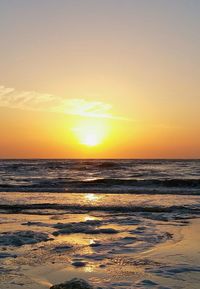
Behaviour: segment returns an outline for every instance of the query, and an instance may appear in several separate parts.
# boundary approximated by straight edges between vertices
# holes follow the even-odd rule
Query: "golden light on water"
[[[99,199],[99,196],[95,194],[91,193],[89,193],[85,195],[85,198],[89,201],[95,201]]]
[[[87,273],[90,273],[94,271],[95,267],[94,265],[89,265],[88,263],[88,265],[84,267],[84,271]]]
[[[98,218],[88,215],[84,217],[84,221],[96,220]]]

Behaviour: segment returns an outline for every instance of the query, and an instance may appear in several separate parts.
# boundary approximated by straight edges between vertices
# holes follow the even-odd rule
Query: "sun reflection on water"
[[[96,220],[97,218],[93,216],[87,215],[84,217],[84,221],[87,221]]]
[[[85,196],[86,200],[93,202],[91,201],[97,201],[100,197],[96,194],[91,193],[87,193]]]
[[[89,241],[89,245],[95,244],[97,242],[93,239],[90,239]]]
[[[88,265],[84,267],[84,271],[89,273],[94,271],[95,267],[96,266],[92,265],[88,264]]]

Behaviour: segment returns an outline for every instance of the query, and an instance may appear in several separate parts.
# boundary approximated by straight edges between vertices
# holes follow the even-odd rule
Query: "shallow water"
[[[199,250],[198,251],[197,231],[199,227],[200,196],[165,194],[167,195],[117,194],[100,194],[86,193],[82,194],[60,193],[26,193],[2,192],[0,196],[0,256],[1,260],[0,273],[1,289],[31,288],[36,289],[48,288],[53,284],[62,282],[73,277],[83,277],[96,286],[101,286],[107,288],[155,288],[159,289],[170,288],[191,288],[196,289],[200,281]],[[195,229],[191,229],[194,223],[195,219]],[[192,246],[193,250],[187,251]]]

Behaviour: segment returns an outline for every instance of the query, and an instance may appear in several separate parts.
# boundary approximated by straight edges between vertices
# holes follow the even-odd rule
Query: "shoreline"
[[[2,255],[9,258],[2,258],[1,275],[1,289],[19,289],[25,287],[29,289],[46,289],[55,284],[63,282],[76,277],[85,279],[95,287],[100,286],[104,288],[147,288],[154,283],[154,288],[176,288],[180,283],[187,284],[188,288],[197,289],[196,285],[191,282],[191,276],[200,282],[196,275],[200,270],[199,263],[197,232],[200,227],[200,218],[193,216],[181,210],[179,214],[163,210],[156,213],[150,211],[142,212],[130,212],[126,206],[124,212],[114,211],[103,211],[95,210],[95,202],[107,202],[107,196],[99,200],[89,194],[90,199],[85,200],[93,204],[93,211],[81,211],[77,210],[60,212],[55,210],[42,212],[37,210],[6,214],[0,214],[2,233],[6,230],[14,234],[12,238],[21,238],[19,232],[32,233],[30,241],[36,240],[36,244],[26,243],[22,246],[12,247],[9,238],[4,240],[9,243],[2,248]],[[143,205],[149,202],[144,195],[144,203],[139,196],[138,203]],[[171,204],[162,198],[155,201],[161,205],[163,201],[167,205]],[[80,262],[84,265],[80,267],[73,266],[74,262]],[[130,203],[129,199],[124,199],[124,195],[121,196],[126,205]],[[177,202],[176,198],[171,197],[170,202]],[[183,203],[188,203],[190,199],[185,199]],[[76,203],[76,199],[71,195],[72,200]],[[26,202],[32,201],[32,196]],[[184,280],[180,281],[179,274]],[[23,235],[20,242],[24,242]],[[111,199],[114,204],[117,200]],[[137,203],[137,198],[132,200]]]

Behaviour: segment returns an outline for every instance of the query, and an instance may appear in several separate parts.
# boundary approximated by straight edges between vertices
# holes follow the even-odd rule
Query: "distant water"
[[[170,194],[200,194],[200,160],[127,160],[122,159],[108,160],[101,159],[99,160],[0,160],[0,191],[9,192],[85,192],[118,193],[136,193],[161,194],[165,193]]]

